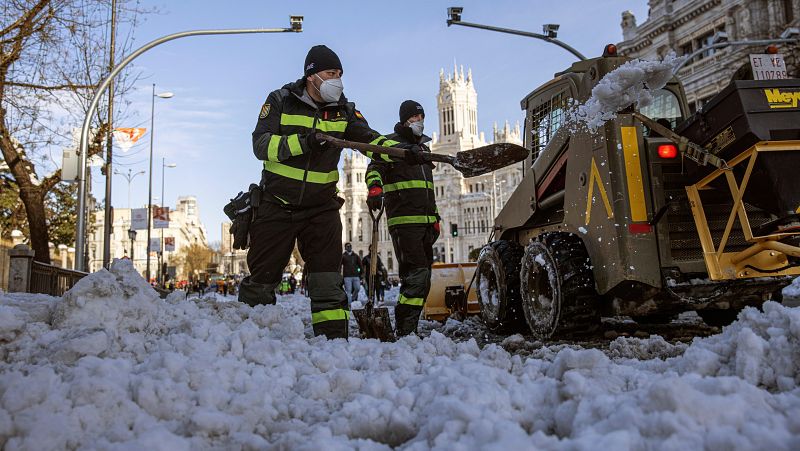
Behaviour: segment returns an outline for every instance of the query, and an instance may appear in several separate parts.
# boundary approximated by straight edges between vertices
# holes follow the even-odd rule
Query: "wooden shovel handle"
[[[337,148],[350,148],[358,150],[362,152],[370,152],[378,154],[384,154],[401,160],[405,158],[406,150],[401,148],[391,147],[387,147],[376,145],[345,140],[337,138],[321,133],[316,133],[317,140],[326,141]],[[426,160],[431,161],[448,163],[452,164],[453,160],[452,156],[428,152],[424,152],[423,156]]]

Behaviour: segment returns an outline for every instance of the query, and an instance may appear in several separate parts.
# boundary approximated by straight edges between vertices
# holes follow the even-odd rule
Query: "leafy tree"
[[[211,261],[214,254],[213,250],[202,244],[194,243],[181,248],[177,255],[176,262],[182,269],[181,278],[189,279],[196,271],[205,271]]]

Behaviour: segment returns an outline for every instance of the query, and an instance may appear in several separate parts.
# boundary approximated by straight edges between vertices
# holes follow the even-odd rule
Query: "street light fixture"
[[[447,10],[448,16],[447,25],[458,25],[523,36],[530,37],[546,41],[559,46],[570,52],[580,60],[587,60],[585,56],[574,48],[556,38],[559,24],[545,24],[543,27],[545,34],[536,33],[498,27],[466,22],[461,21],[462,17],[463,7],[449,7]]]
[[[130,205],[131,201],[130,202],[131,193],[130,188],[131,190],[131,183],[134,178],[139,175],[145,174],[145,171],[143,170],[132,174],[132,170],[128,168],[128,173],[126,174],[114,168],[114,174],[122,175],[128,182],[128,203],[127,208],[130,209]]]
[[[83,272],[86,268],[86,215],[87,193],[86,178],[89,134],[91,121],[96,111],[100,98],[119,73],[136,58],[147,51],[163,43],[184,37],[204,35],[248,34],[265,33],[302,32],[302,16],[290,16],[290,28],[266,28],[194,30],[179,32],[157,38],[134,51],[119,64],[115,66],[108,75],[99,85],[94,93],[82,125],[79,152],[78,201],[78,219],[76,227],[76,243],[79,256],[76,269]]]
[[[148,213],[147,240],[146,244],[147,248],[146,267],[146,279],[149,284],[151,275],[150,270],[150,246],[152,222],[152,173],[153,159],[154,125],[154,106],[156,97],[164,99],[172,98],[174,94],[170,92],[155,94],[155,85],[153,82],[152,87],[151,110],[150,148],[149,163],[148,208]]]

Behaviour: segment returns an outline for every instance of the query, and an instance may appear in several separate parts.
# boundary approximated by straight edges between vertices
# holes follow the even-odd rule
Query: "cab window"
[[[666,89],[660,89],[654,93],[653,100],[648,106],[638,108],[641,113],[656,121],[660,122],[666,126],[669,122],[669,128],[673,130],[683,119],[678,98],[673,92]],[[649,137],[649,130],[646,130],[646,133]]]
[[[562,91],[549,97],[529,111],[529,128],[531,135],[531,148],[534,161],[538,156],[540,152],[544,149],[564,122],[568,99],[567,91]]]

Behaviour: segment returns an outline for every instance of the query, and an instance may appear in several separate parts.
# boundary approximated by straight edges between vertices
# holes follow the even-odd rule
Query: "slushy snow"
[[[591,130],[595,130],[609,120],[614,119],[619,111],[633,104],[638,108],[644,107],[652,103],[654,91],[663,88],[672,77],[672,69],[683,60],[671,52],[661,61],[641,60],[637,59],[629,61],[604,76],[592,90],[591,96],[585,103],[577,105],[568,111],[566,119],[574,125],[584,125]]]
[[[111,267],[86,277],[60,299],[41,295],[0,294],[0,446],[7,450],[80,448],[132,450],[231,449],[494,449],[800,449],[800,310],[768,301],[761,311],[750,308],[720,334],[685,344],[671,344],[656,336],[648,339],[617,338],[606,351],[547,345],[530,357],[511,354],[495,343],[480,348],[473,339],[458,342],[434,330],[426,338],[406,337],[393,344],[361,339],[331,340],[312,337],[308,301],[300,295],[282,297],[278,305],[252,308],[237,302],[217,302],[210,298],[186,300],[181,292],[161,300],[135,272],[127,260],[115,261]],[[507,337],[508,345],[525,342],[524,336]],[[451,320],[441,330],[459,326]]]

